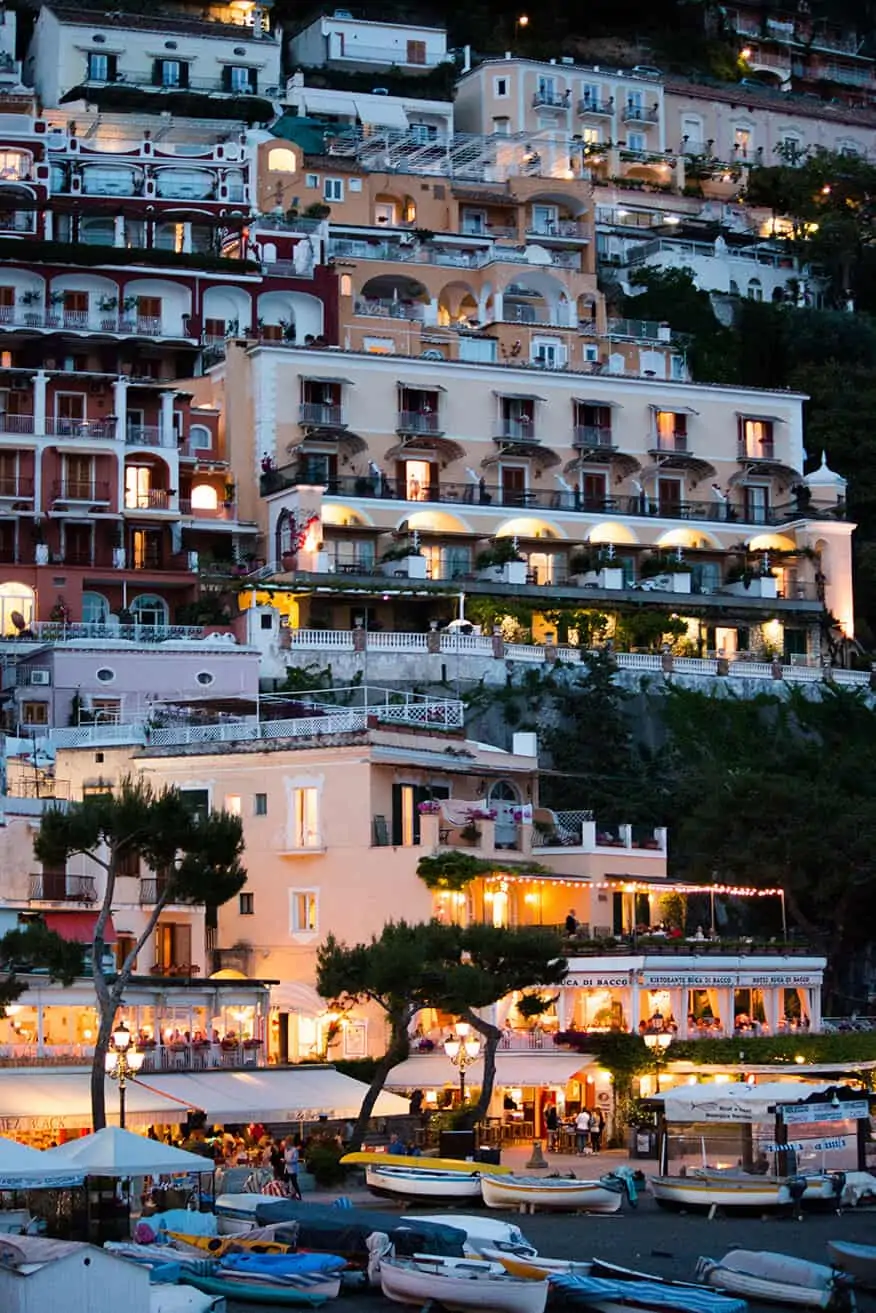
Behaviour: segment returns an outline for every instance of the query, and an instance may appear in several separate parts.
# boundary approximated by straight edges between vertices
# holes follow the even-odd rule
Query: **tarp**
[[[793,1104],[814,1094],[823,1094],[834,1087],[826,1084],[791,1081],[784,1082],[777,1081],[761,1084],[735,1083],[680,1086],[663,1092],[664,1116],[668,1122],[723,1122],[736,1123],[769,1122],[774,1121],[775,1104]]]
[[[300,1248],[339,1254],[353,1261],[364,1261],[368,1258],[367,1238],[376,1232],[388,1234],[397,1254],[407,1256],[420,1253],[457,1257],[463,1257],[466,1231],[453,1226],[452,1214],[446,1224],[414,1219],[392,1217],[391,1213],[361,1209],[338,1209],[334,1207],[290,1200],[278,1200],[257,1206],[255,1211],[256,1225],[261,1226],[295,1223],[297,1227],[297,1242]],[[280,1244],[288,1237],[281,1229],[277,1234]]]
[[[496,1087],[526,1087],[563,1086],[581,1070],[592,1065],[594,1060],[590,1057],[576,1053],[534,1050],[499,1052],[496,1057]],[[388,1089],[433,1089],[459,1085],[459,1071],[441,1051],[434,1053],[413,1056],[390,1071],[386,1084]],[[469,1087],[478,1087],[482,1070],[482,1061],[467,1070],[466,1082]]]
[[[97,1132],[44,1151],[46,1162],[70,1169],[74,1168],[84,1175],[100,1176],[126,1179],[137,1176],[213,1172],[213,1163],[208,1159],[113,1126],[109,1126]]]
[[[256,1068],[240,1071],[213,1070],[200,1072],[157,1074],[148,1079],[155,1088],[192,1108],[205,1111],[211,1121],[236,1123],[253,1121],[276,1122],[315,1120],[322,1114],[331,1119],[349,1119],[357,1115],[367,1089],[366,1085],[329,1067],[303,1065],[289,1068]],[[380,1095],[374,1110],[374,1116],[407,1115],[409,1102],[384,1090]]]
[[[0,1068],[0,1132],[10,1134],[22,1130],[36,1130],[89,1129],[92,1124],[90,1086],[90,1072],[86,1070],[60,1070],[49,1068]],[[187,1107],[134,1081],[127,1085],[128,1124],[181,1123],[187,1118]],[[118,1099],[115,1086],[107,1085],[107,1119],[111,1122],[118,1121]]]

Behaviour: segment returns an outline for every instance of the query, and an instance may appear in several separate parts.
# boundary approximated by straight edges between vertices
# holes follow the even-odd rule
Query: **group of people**
[[[560,1133],[564,1130],[573,1132],[575,1137],[575,1152],[579,1154],[599,1152],[602,1146],[602,1140],[605,1129],[605,1117],[599,1108],[589,1109],[582,1107],[575,1117],[561,1121],[556,1104],[550,1104],[545,1111],[544,1117],[548,1140],[548,1151],[557,1151],[560,1147]]]

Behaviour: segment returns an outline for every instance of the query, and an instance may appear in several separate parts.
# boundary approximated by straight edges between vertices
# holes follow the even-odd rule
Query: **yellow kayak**
[[[462,1160],[387,1154],[382,1152],[368,1151],[360,1151],[346,1154],[341,1160],[342,1164],[352,1165],[398,1167],[434,1171],[458,1172],[463,1174],[496,1175],[508,1175],[510,1168],[488,1163],[469,1162]]]
[[[168,1235],[175,1243],[183,1245],[190,1249],[201,1250],[213,1257],[221,1257],[231,1249],[242,1249],[259,1254],[287,1254],[293,1251],[293,1247],[286,1244],[257,1239],[249,1240],[245,1234],[229,1236],[198,1236],[168,1231]]]

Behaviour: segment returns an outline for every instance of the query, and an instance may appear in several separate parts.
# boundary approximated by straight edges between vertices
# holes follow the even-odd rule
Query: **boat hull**
[[[187,1284],[206,1293],[219,1296],[242,1303],[261,1304],[280,1306],[321,1306],[331,1297],[327,1294],[298,1290],[293,1287],[268,1286],[267,1284],[251,1283],[186,1273],[185,1280]]]
[[[600,1182],[590,1181],[504,1177],[481,1179],[481,1190],[484,1202],[490,1208],[501,1209],[527,1207],[535,1209],[555,1211],[576,1211],[600,1213],[613,1213],[621,1209],[622,1197],[620,1191],[611,1190]]]
[[[395,1155],[373,1151],[359,1151],[344,1155],[341,1162],[345,1165],[388,1167],[404,1167],[412,1169],[430,1169],[456,1173],[462,1175],[510,1175],[510,1169],[496,1164],[471,1162],[466,1160],[418,1157],[406,1155]]]
[[[367,1166],[365,1174],[367,1186],[372,1193],[393,1198],[410,1198],[433,1201],[479,1203],[481,1199],[480,1178],[476,1175],[465,1175],[430,1169]]]
[[[829,1241],[828,1247],[831,1263],[837,1268],[853,1277],[861,1284],[871,1288],[876,1288],[876,1246],[837,1241]]]
[[[693,1177],[655,1177],[650,1178],[649,1187],[658,1203],[688,1207],[709,1208],[713,1206],[724,1208],[776,1208],[788,1206],[792,1201],[787,1184],[779,1180],[769,1181],[762,1178],[753,1179],[750,1183],[736,1179],[723,1181]]]
[[[495,1265],[471,1260],[427,1263],[389,1259],[380,1261],[380,1279],[384,1295],[395,1302],[421,1307],[434,1302],[446,1309],[466,1313],[472,1310],[483,1310],[487,1313],[544,1313],[548,1290],[547,1281],[520,1280],[511,1276]]]
[[[697,1275],[700,1280],[720,1291],[727,1291],[755,1301],[785,1304],[800,1307],[826,1309],[836,1302],[837,1279],[829,1267],[779,1254],[743,1251],[732,1251],[719,1262],[701,1257],[697,1266]]]

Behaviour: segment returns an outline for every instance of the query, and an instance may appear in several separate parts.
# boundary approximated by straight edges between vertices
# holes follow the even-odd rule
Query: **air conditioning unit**
[[[35,669],[30,671],[30,684],[33,686],[47,686],[51,684],[51,671],[43,669]]]

